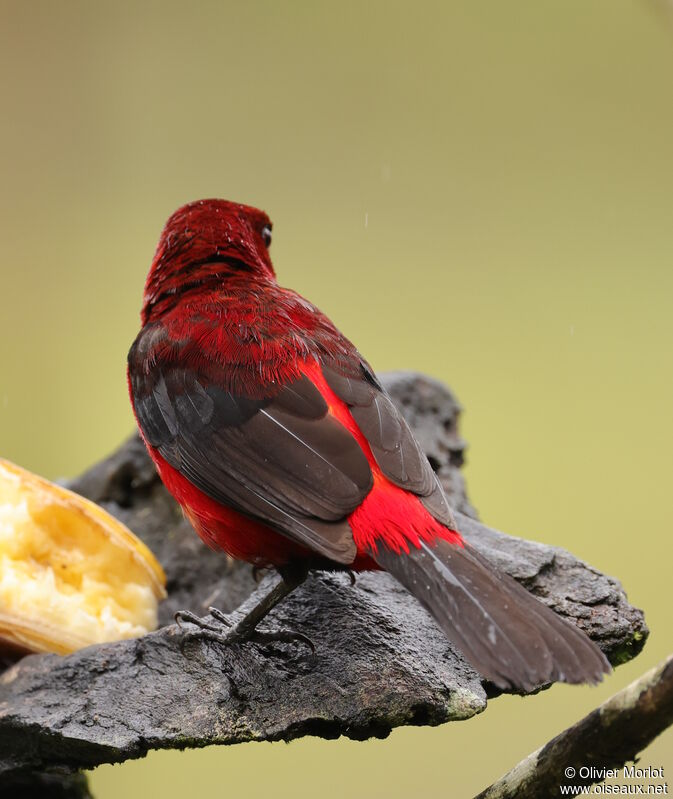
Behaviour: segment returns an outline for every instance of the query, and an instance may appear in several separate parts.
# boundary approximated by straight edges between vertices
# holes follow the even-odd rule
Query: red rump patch
[[[372,552],[376,553],[380,544],[397,553],[410,551],[410,545],[418,549],[422,543],[442,539],[452,544],[463,546],[463,540],[459,533],[446,527],[432,517],[417,497],[393,484],[379,473],[374,472],[374,486],[361,505],[348,517],[358,551]]]
[[[399,487],[386,478],[378,466],[368,442],[353,418],[348,407],[328,386],[318,362],[305,364],[301,371],[308,376],[321,393],[328,405],[330,413],[344,425],[357,440],[367,457],[374,479],[373,488],[361,504],[348,518],[359,555],[378,551],[378,546],[383,546],[397,553],[410,551],[410,545],[418,549],[422,543],[442,539],[454,545],[463,546],[463,540],[459,532],[446,527],[435,519],[424,506],[416,495]]]

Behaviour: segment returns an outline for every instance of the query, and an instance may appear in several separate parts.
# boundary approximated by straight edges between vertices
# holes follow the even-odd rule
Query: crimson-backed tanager
[[[346,570],[386,569],[430,611],[448,637],[483,676],[502,688],[530,689],[551,681],[596,682],[610,669],[605,657],[583,632],[565,621],[480,556],[462,539],[440,484],[408,426],[360,353],[323,313],[297,293],[278,285],[269,254],[272,224],[266,214],[254,208],[221,200],[203,200],[184,206],[172,215],[163,230],[145,285],[141,318],[142,328],[128,354],[130,396],[141,435],[164,483],[206,544],[259,567],[276,567],[282,578],[270,594],[236,626],[214,608],[212,624],[183,611],[181,618],[199,622],[205,633],[229,642],[257,635],[256,624],[276,602],[303,581],[309,569]]]

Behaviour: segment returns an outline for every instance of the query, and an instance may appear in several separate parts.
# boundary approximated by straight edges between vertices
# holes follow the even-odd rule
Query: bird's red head
[[[154,309],[174,300],[177,295],[205,284],[212,285],[238,272],[273,280],[275,276],[268,249],[271,241],[272,224],[264,212],[252,207],[217,199],[195,201],[182,207],[171,215],[162,232],[146,282],[141,317],[143,325],[149,320]]]

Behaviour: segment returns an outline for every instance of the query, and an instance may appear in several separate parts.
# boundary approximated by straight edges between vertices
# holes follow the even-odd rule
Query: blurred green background
[[[645,608],[652,633],[645,652],[596,689],[557,686],[533,699],[499,698],[478,718],[433,729],[397,729],[386,742],[304,741],[150,755],[142,761],[100,768],[91,776],[96,798],[262,796],[469,797],[672,650],[671,598],[673,431],[673,268],[673,23],[663,4],[618,0],[330,3],[3,2],[0,32],[1,294],[0,454],[50,477],[76,474],[114,448],[133,429],[124,376],[126,351],[137,331],[142,285],[161,227],[174,208],[189,200],[215,195],[264,207],[275,222],[272,253],[280,281],[304,293],[327,312],[378,369],[419,369],[449,382],[464,405],[463,432],[471,445],[466,472],[470,494],[485,521],[510,532],[566,547],[622,581],[632,602]],[[663,766],[673,778],[673,730],[646,751],[641,765]]]

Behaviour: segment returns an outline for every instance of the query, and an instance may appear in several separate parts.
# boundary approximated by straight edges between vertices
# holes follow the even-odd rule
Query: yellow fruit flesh
[[[156,628],[158,601],[165,596],[163,571],[150,550],[119,522],[93,503],[0,459],[0,638],[33,651],[70,652],[90,644],[138,636]]]

